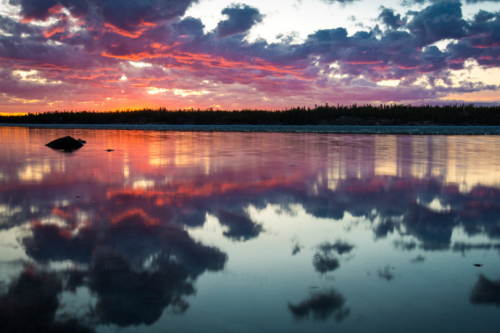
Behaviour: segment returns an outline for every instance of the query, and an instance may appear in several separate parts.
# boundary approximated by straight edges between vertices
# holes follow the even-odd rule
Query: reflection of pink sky
[[[258,133],[162,132],[144,131],[35,129],[0,127],[0,138],[4,144],[0,148],[0,193],[6,212],[21,212],[32,226],[38,228],[48,223],[57,225],[63,238],[72,238],[81,230],[104,225],[118,225],[124,221],[134,220],[150,227],[173,223],[195,225],[203,223],[205,214],[212,214],[221,219],[234,216],[251,226],[255,224],[242,212],[251,205],[267,203],[286,203],[301,204],[307,212],[319,217],[327,217],[326,212],[355,212],[390,211],[399,216],[420,207],[427,214],[446,211],[455,214],[465,223],[495,214],[500,193],[500,175],[494,167],[500,164],[500,156],[495,149],[497,137],[400,136]],[[65,135],[83,138],[89,143],[75,153],[64,153],[45,148],[44,143]],[[250,236],[240,235],[234,237],[256,237],[260,231],[257,223]],[[431,198],[429,202],[419,202],[421,195]],[[110,147],[114,152],[105,152]]]
[[[309,186],[316,185],[330,187],[336,182],[351,179],[358,179],[364,182],[376,177],[378,183],[388,177],[397,177],[404,181],[410,179],[436,178],[448,185],[459,186],[461,191],[467,191],[479,185],[496,187],[500,185],[500,174],[495,167],[500,161],[500,155],[495,148],[497,137],[396,136],[258,133],[161,132],[90,130],[54,130],[0,127],[0,137],[3,141],[0,175],[4,188],[40,185],[49,186],[71,182],[97,181],[110,187],[110,191],[135,190],[146,193],[167,186],[168,192],[180,195],[206,195],[245,188],[266,189],[281,185],[303,184],[310,178],[318,178]],[[47,148],[43,145],[56,137],[69,134],[84,138],[89,144],[73,154],[58,153]],[[103,151],[109,148],[116,150],[110,153]]]

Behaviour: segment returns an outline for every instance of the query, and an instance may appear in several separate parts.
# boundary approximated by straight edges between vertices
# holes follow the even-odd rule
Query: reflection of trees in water
[[[293,316],[297,320],[301,320],[308,319],[310,315],[314,320],[318,320],[322,321],[326,320],[332,316],[334,316],[336,321],[341,321],[350,315],[350,309],[344,307],[345,301],[344,297],[335,290],[332,289],[327,291],[311,293],[310,297],[297,304],[288,303],[288,307]]]

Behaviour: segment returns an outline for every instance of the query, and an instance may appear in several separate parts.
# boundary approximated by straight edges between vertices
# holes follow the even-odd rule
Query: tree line
[[[212,108],[203,110],[167,110],[167,108],[113,111],[104,112],[86,111],[75,112],[71,111],[56,111],[10,116],[0,116],[0,123],[37,124],[180,124],[203,125],[500,125],[500,106],[475,106],[474,104],[448,105],[439,106],[435,105],[426,105],[416,106],[400,104],[384,105],[367,105],[359,106],[355,104],[346,106],[342,105],[333,106],[326,104],[312,108],[298,107],[275,111],[251,109],[235,110],[213,110]]]

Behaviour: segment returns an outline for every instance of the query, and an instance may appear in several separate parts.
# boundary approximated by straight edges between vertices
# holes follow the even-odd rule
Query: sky
[[[40,112],[57,110],[98,111],[150,108],[185,109],[278,109],[329,104],[439,104],[472,103],[490,105],[500,105],[500,0],[281,0],[243,0],[239,3],[228,0],[0,0],[0,113]]]

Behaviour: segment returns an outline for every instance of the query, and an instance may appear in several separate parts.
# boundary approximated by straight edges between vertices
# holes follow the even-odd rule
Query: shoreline
[[[59,129],[92,129],[115,130],[141,130],[164,131],[214,132],[266,132],[289,133],[321,133],[344,134],[360,134],[409,135],[500,135],[500,126],[401,126],[353,125],[155,125],[103,124],[22,124],[0,123],[0,127],[17,127]]]

